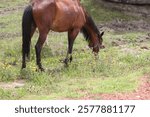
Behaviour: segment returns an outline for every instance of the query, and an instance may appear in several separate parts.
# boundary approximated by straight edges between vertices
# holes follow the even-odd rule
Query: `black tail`
[[[32,6],[28,6],[25,10],[23,15],[22,22],[22,47],[23,61],[25,61],[25,58],[26,56],[29,57],[30,49],[31,37],[31,33],[33,24],[35,24],[34,21],[32,13]]]

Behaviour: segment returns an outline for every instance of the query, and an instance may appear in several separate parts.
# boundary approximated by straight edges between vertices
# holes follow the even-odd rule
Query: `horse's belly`
[[[73,19],[70,15],[70,17],[60,18],[56,20],[52,23],[51,29],[54,31],[63,32],[67,31],[71,28],[73,27],[74,21],[74,17]]]

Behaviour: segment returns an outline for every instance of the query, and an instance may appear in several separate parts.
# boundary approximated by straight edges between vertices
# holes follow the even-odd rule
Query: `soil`
[[[107,100],[150,100],[150,76],[146,75],[148,76],[145,76],[142,78],[141,79],[140,85],[137,90],[134,91],[130,93],[123,93],[109,94],[102,94],[100,95],[102,99]]]
[[[104,31],[115,32],[132,32],[130,31],[134,32],[138,31],[143,32],[148,32],[150,29],[150,23],[144,19],[138,20],[129,21],[125,21],[120,19],[117,19],[113,20],[113,21],[101,24],[98,25],[99,28]]]
[[[13,82],[4,83],[6,82],[1,82],[0,84],[0,88],[5,89],[9,89],[20,88],[24,86],[25,84],[25,80],[17,80]]]
[[[140,82],[139,86],[135,91],[126,93],[122,93],[106,94],[100,94],[92,95],[88,95],[82,98],[82,99],[87,100],[93,99],[108,100],[150,100],[150,75],[147,75],[141,78],[139,84]]]
[[[16,38],[16,37],[20,37],[21,36],[21,32],[17,32],[16,34],[14,31],[13,33],[3,33],[3,32],[0,33],[0,38],[2,40],[2,39],[9,39],[9,38],[13,38],[14,37]],[[1,24],[0,24],[1,25]],[[1,27],[1,26],[0,27]]]

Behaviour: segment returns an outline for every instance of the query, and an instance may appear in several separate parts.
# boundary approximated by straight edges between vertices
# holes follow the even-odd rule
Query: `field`
[[[117,31],[107,28],[103,28],[105,31],[104,40],[104,44],[106,48],[100,51],[98,56],[98,60],[95,60],[92,50],[88,48],[87,43],[81,33],[77,38],[74,45],[73,54],[73,62],[66,68],[63,63],[60,62],[60,60],[65,58],[67,50],[67,33],[63,33],[49,32],[48,39],[42,50],[42,62],[47,71],[43,72],[37,72],[37,68],[35,60],[35,52],[34,47],[38,37],[38,30],[32,39],[31,48],[31,60],[27,64],[27,68],[22,70],[21,69],[21,63],[22,59],[21,54],[22,39],[21,32],[21,21],[24,8],[28,5],[28,0],[1,0],[0,5],[0,99],[103,99],[101,95],[102,94],[130,93],[138,89],[140,85],[140,79],[146,76],[149,83],[150,75],[150,32],[146,30],[142,31],[137,30],[131,31]],[[141,17],[129,16],[124,14],[116,11],[111,11],[102,7],[99,7],[93,3],[89,0],[82,0],[82,4],[86,7],[93,17],[98,25],[109,23],[115,19],[129,22],[135,20],[139,20]]]

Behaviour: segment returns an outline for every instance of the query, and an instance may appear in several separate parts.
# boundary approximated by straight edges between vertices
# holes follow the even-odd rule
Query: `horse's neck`
[[[90,36],[90,39],[95,46],[98,42],[97,37],[97,32],[94,25],[96,24],[93,25],[94,21],[93,23],[93,19],[91,24],[91,20],[88,19],[92,17],[88,16],[86,16],[87,20],[86,18],[87,22],[86,22],[84,27],[85,27],[87,31],[89,36]]]
[[[88,32],[88,33],[92,39],[93,38],[95,37],[95,34],[90,25],[86,24],[85,27]]]
[[[88,22],[85,24],[85,27],[88,32],[88,33],[92,39],[95,38],[96,38],[96,33],[92,25]]]

